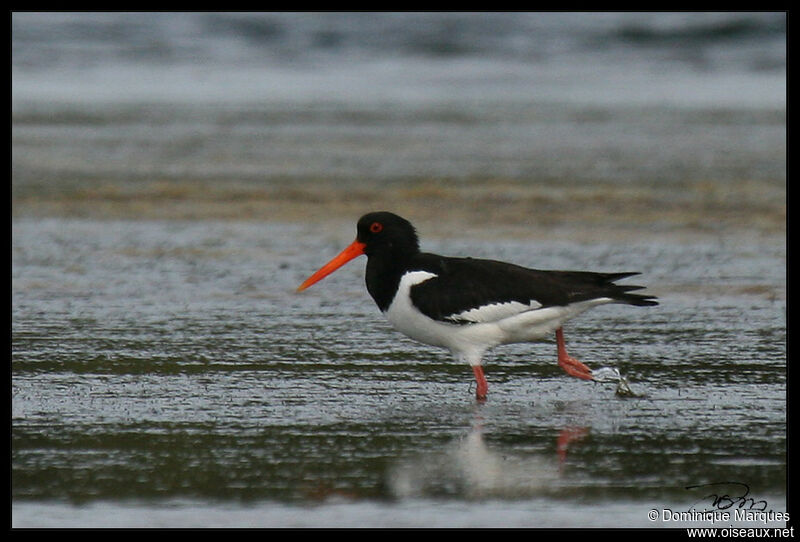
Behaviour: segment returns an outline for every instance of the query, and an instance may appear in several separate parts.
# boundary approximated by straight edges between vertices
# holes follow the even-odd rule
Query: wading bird
[[[365,215],[357,222],[357,237],[349,246],[300,285],[297,291],[302,291],[361,254],[368,257],[365,277],[367,290],[392,325],[407,336],[420,342],[449,349],[456,359],[467,363],[472,367],[477,385],[476,396],[479,401],[487,398],[488,386],[482,367],[482,359],[486,351],[498,345],[538,340],[552,333],[556,335],[558,363],[568,375],[593,381],[592,369],[567,354],[562,327],[565,322],[598,305],[617,303],[641,306],[658,305],[655,296],[629,293],[644,287],[632,285],[616,285],[616,281],[639,273],[604,273],[581,271],[536,270],[494,260],[450,257],[421,252],[415,228],[405,219],[390,212],[373,212]]]

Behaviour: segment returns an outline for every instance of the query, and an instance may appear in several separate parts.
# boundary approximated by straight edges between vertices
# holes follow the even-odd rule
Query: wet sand
[[[49,217],[142,220],[240,220],[313,223],[333,222],[340,227],[370,210],[387,209],[408,217],[433,235],[462,234],[480,237],[507,235],[534,238],[570,238],[576,240],[723,237],[768,237],[779,242],[786,232],[786,188],[778,182],[746,181],[735,183],[687,182],[662,188],[629,186],[614,184],[523,183],[512,180],[490,180],[478,182],[451,182],[432,180],[375,186],[347,186],[348,182],[300,183],[289,187],[239,186],[222,188],[202,182],[155,182],[129,189],[112,184],[80,189],[56,196],[22,195],[13,201],[14,217]]]

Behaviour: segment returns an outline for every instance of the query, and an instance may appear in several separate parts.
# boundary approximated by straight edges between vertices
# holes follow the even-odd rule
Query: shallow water
[[[351,239],[353,232],[334,228],[322,236],[309,225],[253,222],[17,220],[12,225],[12,475],[13,521],[16,526],[310,525],[433,526],[676,526],[646,519],[649,509],[688,509],[699,500],[710,508],[709,489],[685,490],[688,485],[741,481],[772,510],[784,511],[786,483],[786,395],[785,248],[775,243],[648,242],[619,245],[516,239],[498,243],[460,238],[423,239],[424,248],[440,252],[500,258],[542,268],[574,268],[643,271],[636,280],[661,298],[659,307],[604,306],[583,315],[564,330],[571,353],[593,367],[617,366],[643,398],[616,397],[613,386],[571,380],[556,366],[554,341],[498,348],[485,360],[490,389],[488,402],[476,405],[470,368],[454,363],[447,353],[411,342],[391,330],[364,290],[360,259],[300,295],[293,289]]]

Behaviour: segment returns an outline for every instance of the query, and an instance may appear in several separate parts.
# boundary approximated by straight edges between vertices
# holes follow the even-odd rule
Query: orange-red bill
[[[338,255],[303,282],[297,289],[298,292],[304,290],[333,272],[351,260],[364,253],[365,243],[354,241]]]

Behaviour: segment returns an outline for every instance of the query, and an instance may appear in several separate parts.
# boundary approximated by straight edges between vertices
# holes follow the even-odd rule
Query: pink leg
[[[476,399],[480,401],[486,400],[488,392],[488,384],[483,372],[482,367],[479,365],[472,366],[475,378],[477,384],[476,395]]]
[[[588,380],[592,380],[592,372],[590,368],[576,359],[572,358],[567,354],[563,334],[563,329],[559,327],[556,331],[558,358],[558,363],[564,370],[568,374],[575,377]]]

